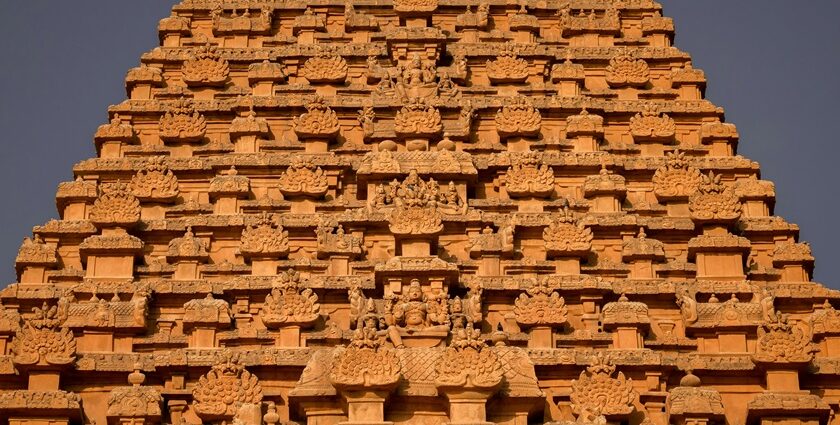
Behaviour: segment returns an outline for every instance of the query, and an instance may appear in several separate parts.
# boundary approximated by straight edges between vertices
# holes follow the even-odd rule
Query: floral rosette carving
[[[203,46],[193,53],[192,57],[183,64],[182,70],[184,82],[189,86],[221,86],[227,81],[230,70],[228,61],[222,58],[217,51],[216,47],[208,45]]]
[[[434,12],[438,6],[438,0],[394,0],[394,10],[397,12],[407,13],[416,12],[414,13],[420,12],[425,13]]]
[[[294,119],[294,130],[299,139],[322,138],[332,138],[338,135],[340,130],[340,126],[337,116],[333,110],[327,105],[322,97],[316,96],[311,102],[306,105],[307,112]]]
[[[197,415],[204,420],[232,418],[243,404],[259,405],[263,399],[262,389],[256,376],[247,371],[239,362],[238,356],[225,350],[211,370],[201,377],[193,391],[193,407]]]
[[[534,285],[530,287],[515,300],[514,313],[518,324],[529,326],[559,326],[566,323],[568,311],[564,298],[560,296],[558,292],[549,286],[546,280],[539,279]]]
[[[737,196],[732,188],[721,183],[721,176],[710,172],[709,176],[703,176],[703,182],[698,191],[691,195],[689,202],[689,208],[691,212],[692,219],[707,222],[713,221],[718,222],[727,222],[737,220],[741,215],[741,204]]]
[[[543,237],[546,249],[550,256],[586,256],[590,252],[593,235],[591,229],[576,223],[571,213],[566,206],[559,217],[555,218],[543,232]]]
[[[753,358],[755,362],[774,364],[807,363],[811,361],[817,348],[811,341],[811,335],[800,326],[789,323],[786,315],[777,314],[774,322],[767,322],[758,328],[758,340]]]
[[[306,196],[315,198],[319,198],[326,194],[328,189],[328,181],[326,175],[322,169],[314,164],[311,159],[296,155],[291,164],[280,177],[279,182],[279,188],[284,196]]]
[[[589,367],[581,373],[578,379],[572,381],[571,404],[573,412],[581,417],[587,417],[605,415],[629,415],[633,410],[633,405],[638,396],[632,385],[632,379],[627,379],[621,371],[614,379],[613,375],[617,368],[608,362],[603,353],[599,353]]]
[[[118,227],[129,227],[139,222],[140,218],[140,202],[131,192],[126,184],[119,182],[106,184],[101,184],[101,193],[95,202],[91,210],[89,218],[94,225],[101,227],[115,226]]]
[[[437,361],[435,365],[436,378],[435,385],[439,388],[458,388],[478,390],[494,390],[501,384],[503,377],[503,371],[501,362],[498,356],[492,349],[488,348],[481,338],[480,330],[473,328],[471,324],[467,324],[466,327],[456,328],[452,330],[452,341]]]
[[[340,83],[345,81],[348,71],[348,67],[347,63],[342,57],[335,53],[327,51],[321,51],[315,56],[307,60],[301,69],[301,75],[311,83]]]
[[[180,99],[163,115],[159,121],[159,132],[162,140],[172,142],[196,142],[200,141],[204,138],[206,130],[206,120],[199,112],[195,110],[191,102],[185,99]]]
[[[533,136],[539,133],[541,129],[541,116],[539,111],[523,96],[514,97],[514,98],[497,113],[495,117],[496,128],[498,133],[503,137],[524,136]]]
[[[444,129],[439,111],[434,107],[426,103],[420,98],[414,98],[406,105],[401,108],[396,114],[394,128],[397,134],[404,137],[430,137],[438,134]]]
[[[643,111],[637,114],[630,119],[630,130],[632,135],[636,141],[664,141],[673,139],[676,132],[676,125],[673,119],[666,114],[660,114],[658,108],[655,104],[648,104]]]
[[[650,72],[648,64],[643,60],[634,57],[625,51],[611,59],[606,69],[606,80],[611,87],[625,87],[629,86],[636,87],[641,87],[646,85],[650,79]]]
[[[654,188],[654,192],[657,197],[662,200],[671,200],[686,199],[697,191],[703,181],[703,177],[699,170],[691,166],[684,153],[676,151],[667,155],[665,165],[657,169],[653,177]]]
[[[259,217],[256,225],[250,225],[242,232],[240,249],[240,253],[245,256],[255,257],[256,256],[286,256],[289,252],[289,245],[288,232],[284,230],[282,226],[276,224],[269,214],[264,213]]]
[[[336,350],[333,367],[330,373],[330,380],[336,388],[344,389],[388,390],[393,388],[399,381],[401,377],[401,365],[395,350],[386,348],[381,346],[381,339],[376,329],[364,326],[354,331],[353,340],[348,348]]]
[[[293,270],[289,271],[280,275],[274,284],[271,291],[266,297],[261,312],[261,319],[266,326],[272,328],[284,325],[296,325],[303,326],[313,324],[320,316],[320,306],[317,295],[309,288],[301,288],[299,273]]]
[[[178,179],[170,169],[165,165],[163,157],[155,157],[150,159],[148,163],[144,169],[137,172],[130,182],[130,186],[132,194],[139,199],[145,201],[153,201],[166,202],[174,200],[180,194],[179,190]]]
[[[23,325],[14,337],[11,346],[14,363],[19,366],[35,366],[66,365],[72,363],[76,357],[76,343],[72,331],[62,325],[66,317],[66,312],[61,311],[57,306],[49,306],[45,301],[41,308],[35,307],[31,316],[25,319]]]
[[[535,152],[528,152],[511,160],[512,166],[508,168],[505,178],[505,185],[507,193],[512,197],[521,197],[525,196],[542,197],[548,197],[554,190],[554,172],[552,168],[543,162],[541,153]]]
[[[486,69],[488,77],[492,83],[521,83],[525,81],[529,75],[529,65],[527,61],[518,57],[512,49],[507,48],[494,60],[488,60],[486,63]]]

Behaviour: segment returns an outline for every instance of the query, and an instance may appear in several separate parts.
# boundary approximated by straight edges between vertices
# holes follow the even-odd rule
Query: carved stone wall
[[[719,107],[704,99],[705,74],[692,66],[690,55],[673,47],[674,25],[653,0],[350,0],[344,1],[182,0],[158,26],[161,46],[147,52],[126,76],[127,99],[111,108],[93,137],[98,157],[79,162],[55,196],[60,218],[36,227],[16,257],[17,282],[0,292],[0,425],[233,424],[650,424],[840,424],[840,293],[811,281],[815,258],[796,226],[773,214],[775,191],[754,162],[737,154],[738,132]]]

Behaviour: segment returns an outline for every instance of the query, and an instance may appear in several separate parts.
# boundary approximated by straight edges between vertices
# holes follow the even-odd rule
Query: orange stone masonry
[[[128,100],[109,108],[108,121],[93,135],[98,157],[78,163],[55,197],[60,219],[35,227],[16,259],[18,281],[0,292],[0,425],[279,425],[492,424],[667,425],[840,425],[840,293],[811,281],[814,259],[797,226],[773,215],[775,191],[754,162],[737,154],[738,130],[703,95],[706,79],[687,54],[673,47],[674,25],[653,0],[311,0],[183,0],[159,26],[161,46],[145,54],[126,78]]]

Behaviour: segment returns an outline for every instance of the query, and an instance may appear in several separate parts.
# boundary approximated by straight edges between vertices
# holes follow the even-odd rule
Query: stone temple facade
[[[739,134],[720,108],[703,99],[706,79],[687,54],[673,47],[674,24],[653,0],[351,0],[183,0],[159,26],[160,41],[126,77],[128,99],[108,110],[109,121],[93,135],[98,157],[78,163],[55,197],[60,218],[39,226],[22,244],[16,263],[18,281],[0,293],[0,425],[332,424],[653,424],[839,424],[840,387],[840,293],[810,281],[814,261],[808,245],[797,241],[799,227],[773,215],[774,185],[760,178],[759,164],[736,154]]]

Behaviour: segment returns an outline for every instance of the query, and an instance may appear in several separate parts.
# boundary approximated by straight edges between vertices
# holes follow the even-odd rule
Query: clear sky
[[[692,54],[695,66],[705,70],[709,83],[707,97],[727,110],[727,119],[737,124],[742,138],[739,153],[762,163],[763,178],[775,181],[778,198],[776,213],[801,226],[801,239],[811,243],[817,259],[816,280],[840,289],[840,205],[838,139],[840,132],[840,36],[840,0],[661,0],[666,16],[674,17],[677,29],[676,46]],[[0,184],[0,288],[15,280],[13,261],[22,238],[30,234],[31,227],[57,217],[53,198],[58,182],[72,180],[72,165],[94,155],[92,136],[97,126],[107,121],[106,107],[124,100],[124,72],[138,64],[140,55],[157,45],[156,22],[167,15],[174,0],[3,1],[0,17]]]

